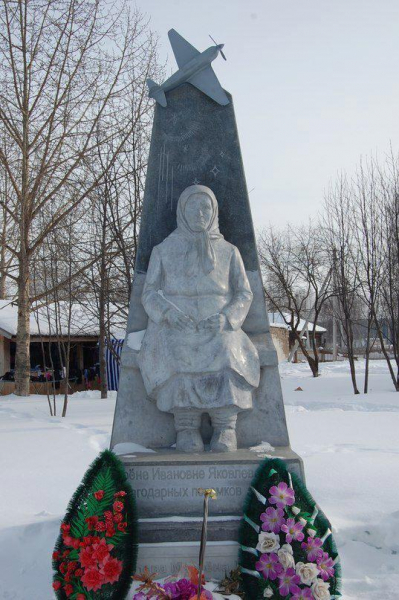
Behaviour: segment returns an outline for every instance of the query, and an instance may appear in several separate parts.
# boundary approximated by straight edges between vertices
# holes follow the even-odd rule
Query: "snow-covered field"
[[[366,396],[352,395],[348,363],[325,364],[322,368],[322,376],[315,381],[306,365],[283,364],[280,368],[284,393],[291,445],[304,459],[308,488],[333,524],[342,561],[344,581],[343,599],[348,600],[399,600],[399,394],[394,392],[384,361],[374,361],[371,368],[370,393]],[[96,392],[71,396],[67,418],[49,417],[46,397],[18,398],[14,396],[0,397],[0,598],[10,600],[51,600],[51,553],[66,506],[89,464],[109,443],[115,399],[100,400]],[[294,391],[299,385],[304,391]],[[359,363],[359,374],[364,369]]]

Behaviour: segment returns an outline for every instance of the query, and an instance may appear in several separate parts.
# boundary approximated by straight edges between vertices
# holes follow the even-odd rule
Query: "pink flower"
[[[307,557],[310,562],[315,562],[322,552],[321,548],[323,543],[320,538],[313,538],[309,536],[306,542],[302,542],[301,546],[307,553]]]
[[[305,588],[296,593],[292,596],[291,595],[291,600],[314,600],[314,597],[312,592],[309,588]]]
[[[265,579],[275,580],[284,570],[282,566],[279,562],[277,554],[273,553],[268,554],[262,554],[258,562],[257,560],[255,567],[257,571],[261,572]]]
[[[91,568],[86,569],[84,574],[81,579],[82,582],[86,589],[90,591],[90,590],[97,591],[103,585],[104,581],[103,575],[95,568],[91,567]]]
[[[281,531],[286,532],[286,543],[291,543],[293,539],[301,542],[304,538],[304,534],[302,532],[304,526],[301,522],[297,522],[292,518],[288,518],[286,523],[281,526]]]
[[[282,525],[285,521],[284,516],[284,511],[280,508],[276,508],[268,507],[265,512],[260,515],[261,521],[263,521],[262,528],[263,531],[268,531],[276,533],[279,533]]]
[[[115,547],[111,544],[107,544],[105,538],[102,538],[99,543],[93,544],[92,549],[92,558],[101,563],[110,555],[110,551]]]
[[[294,568],[288,568],[285,572],[278,575],[280,580],[279,587],[279,592],[282,596],[286,597],[289,593],[293,594],[297,594],[301,591],[297,584],[301,583],[300,582],[300,577],[296,573]]]
[[[268,492],[272,495],[269,499],[270,504],[276,504],[277,508],[284,508],[286,505],[291,506],[295,503],[295,497],[294,490],[287,486],[286,482],[281,482],[276,486],[272,486]]]
[[[100,571],[104,578],[104,583],[114,583],[119,580],[123,567],[123,562],[115,558],[109,557],[105,558],[102,565]]]
[[[95,558],[93,556],[93,550],[91,546],[87,546],[87,547],[81,549],[80,552],[79,557],[79,561],[82,567],[87,568],[93,567],[96,566],[97,562]]]
[[[334,575],[335,571],[334,567],[334,563],[331,557],[325,552],[318,556],[317,561],[317,566],[319,570],[321,578],[326,581]]]

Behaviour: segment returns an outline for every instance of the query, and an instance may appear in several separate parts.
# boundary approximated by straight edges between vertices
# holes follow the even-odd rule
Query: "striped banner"
[[[108,342],[106,342],[105,356],[106,361],[107,381],[107,385],[109,391],[113,390],[117,391],[119,382],[120,362],[116,359],[115,354],[120,358],[121,353],[123,345],[124,339],[112,339],[111,342],[113,350],[109,349]]]

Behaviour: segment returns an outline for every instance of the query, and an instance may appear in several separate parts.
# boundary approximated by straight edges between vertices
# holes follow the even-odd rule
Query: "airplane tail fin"
[[[149,89],[149,97],[154,98],[161,106],[166,107],[167,105],[166,97],[164,92],[161,87],[152,80],[151,79],[147,79],[147,85]]]

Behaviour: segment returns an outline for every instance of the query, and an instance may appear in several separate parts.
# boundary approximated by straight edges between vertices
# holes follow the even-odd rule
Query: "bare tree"
[[[280,314],[284,321],[291,329],[296,341],[307,361],[315,378],[319,375],[319,354],[315,332],[322,308],[329,295],[329,289],[330,271],[324,246],[319,236],[317,227],[310,226],[293,228],[289,226],[283,231],[270,228],[260,234],[258,242],[258,249],[264,280],[265,293],[269,306]],[[311,314],[313,329],[311,334],[308,328],[311,345],[311,352],[307,346],[302,335],[301,321]]]
[[[344,335],[354,393],[359,394],[356,377],[354,334],[353,326],[358,305],[359,269],[360,259],[358,249],[355,243],[355,220],[353,196],[353,189],[343,173],[331,187],[325,199],[325,212],[323,221],[325,238],[330,255],[330,262],[334,275],[335,288],[332,292],[338,300],[336,317],[339,321]]]
[[[119,118],[126,98],[136,78],[135,63],[145,57],[150,77],[156,49],[156,41],[148,29],[148,23],[137,10],[131,15],[124,6],[119,9],[103,0],[80,2],[76,0],[3,0],[3,9],[0,14],[0,121],[8,135],[12,148],[6,155],[0,147],[0,163],[13,189],[14,207],[1,200],[1,206],[14,221],[19,233],[14,253],[19,272],[12,276],[17,287],[18,303],[18,320],[16,366],[16,393],[23,396],[29,394],[29,315],[33,300],[31,292],[31,270],[35,255],[51,231],[62,224],[68,215],[90,196],[123,148],[135,124]],[[117,140],[102,169],[94,172],[89,166],[97,154],[99,144],[109,144],[111,139]],[[103,134],[100,138],[97,133],[100,121]],[[39,227],[38,217],[41,213],[45,215]]]

